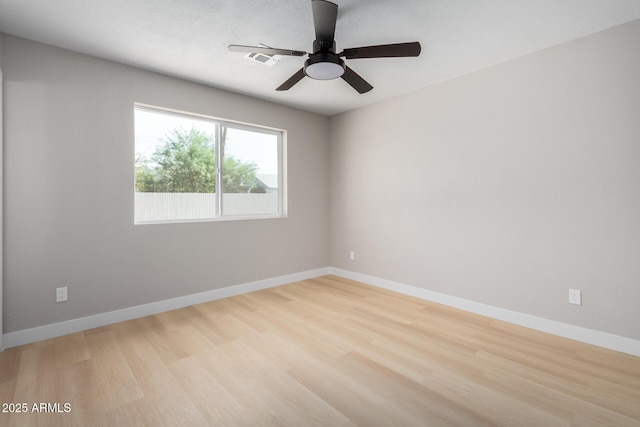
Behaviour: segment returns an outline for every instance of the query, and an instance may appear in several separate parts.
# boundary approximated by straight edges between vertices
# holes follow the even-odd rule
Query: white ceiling
[[[303,66],[304,58],[286,57],[272,67],[245,60],[243,54],[229,52],[226,47],[231,43],[253,45],[261,43],[274,47],[310,51],[314,35],[310,0],[100,0],[0,0],[0,31],[6,33],[272,101],[328,115],[334,114],[393,97],[441,81],[636,19],[640,18],[640,0],[334,0],[339,6],[336,34],[337,49],[378,44],[419,41],[423,47],[420,58],[361,59],[349,60],[347,64],[375,87],[371,92],[361,96],[342,80],[316,81],[306,78],[287,92],[276,92],[275,88]]]

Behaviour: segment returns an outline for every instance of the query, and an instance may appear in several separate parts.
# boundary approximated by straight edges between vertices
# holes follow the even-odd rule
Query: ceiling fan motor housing
[[[313,45],[313,50],[312,48],[313,53],[324,52],[330,52],[335,53],[336,51],[336,45],[335,40],[331,41],[325,40],[314,40]]]

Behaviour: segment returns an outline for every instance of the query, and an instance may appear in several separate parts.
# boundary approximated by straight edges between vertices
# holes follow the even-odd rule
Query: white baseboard
[[[640,341],[629,338],[546,319],[444,294],[405,284],[333,267],[326,267],[232,286],[104,313],[4,334],[2,342],[5,348],[9,348],[132,319],[143,317],[200,303],[206,302],[321,276],[331,274],[441,304],[559,336],[625,353],[640,357]]]
[[[640,357],[640,341],[625,337],[542,318],[444,294],[417,287],[372,276],[332,267],[329,268],[330,274],[357,281],[422,299],[438,303],[510,323],[559,336]]]
[[[5,349],[81,331],[176,309],[192,305],[237,295],[321,276],[329,274],[329,267],[316,269],[275,277],[194,294],[113,311],[23,330],[4,334],[2,341]]]

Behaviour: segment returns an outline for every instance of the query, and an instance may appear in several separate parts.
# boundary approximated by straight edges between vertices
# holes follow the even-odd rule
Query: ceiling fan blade
[[[299,71],[294,74],[287,80],[277,88],[275,89],[278,91],[284,91],[289,89],[295,85],[297,83],[303,78],[305,77],[304,69],[302,67]]]
[[[316,39],[320,42],[324,42],[330,47],[333,45],[337,18],[338,5],[325,0],[312,0],[312,6]]]
[[[421,51],[421,46],[419,42],[411,42],[409,43],[402,43],[381,45],[360,47],[345,49],[340,55],[348,59],[369,58],[398,57],[418,57]]]
[[[349,67],[347,66],[344,73],[341,77],[350,85],[357,91],[361,94],[368,92],[373,89],[373,86],[371,85],[359,75]]]
[[[304,56],[308,52],[285,49],[271,48],[258,46],[254,46],[236,45],[233,44],[228,46],[229,50],[234,52],[253,53],[260,53],[268,55],[274,55],[297,56]]]

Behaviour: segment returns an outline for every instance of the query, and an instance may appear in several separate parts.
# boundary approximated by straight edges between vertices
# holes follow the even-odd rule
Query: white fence
[[[217,199],[216,194],[208,193],[153,193],[135,192],[135,222],[156,221],[209,219],[215,217]],[[269,193],[231,193],[223,194],[223,215],[245,215],[274,214],[278,212],[278,192]]]

